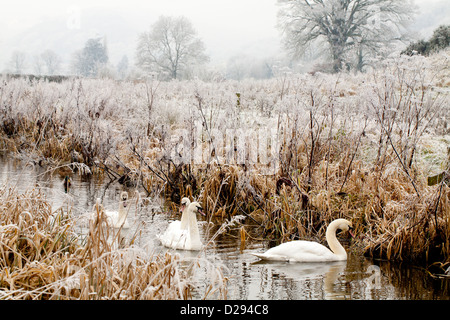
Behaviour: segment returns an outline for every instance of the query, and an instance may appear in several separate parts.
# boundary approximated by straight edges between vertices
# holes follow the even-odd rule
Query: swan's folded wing
[[[333,260],[334,255],[329,249],[322,245],[316,242],[308,241],[298,240],[284,243],[268,250],[264,253],[260,254],[251,253],[263,260],[282,261],[310,262],[321,261],[328,261]]]
[[[186,246],[188,235],[186,230],[180,230],[180,221],[175,221],[170,224],[167,229],[163,234],[158,237],[161,242],[163,246],[168,247],[174,249],[184,249]]]
[[[180,222],[179,221],[175,221],[170,223],[168,227],[164,233],[160,235],[158,235],[158,238],[164,246],[170,246],[170,245],[175,237],[179,236],[179,226]]]
[[[106,217],[106,221],[111,227],[115,227],[118,219],[118,212],[116,211],[105,211],[104,213]]]
[[[170,223],[164,234],[166,235],[177,234],[180,230],[180,221],[177,220]]]

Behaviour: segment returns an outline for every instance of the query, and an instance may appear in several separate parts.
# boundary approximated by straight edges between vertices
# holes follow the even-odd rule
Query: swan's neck
[[[334,223],[337,221],[335,221],[329,224],[326,232],[326,236],[327,242],[332,252],[338,256],[347,257],[347,255],[346,251],[336,238],[336,234],[337,228],[338,223]]]
[[[183,211],[181,218],[180,230],[181,229],[183,230],[188,229],[189,221],[189,216],[187,206]]]
[[[200,238],[198,226],[196,216],[196,214],[192,212],[190,212],[189,217],[188,226],[191,243],[198,241],[200,241]]]
[[[118,218],[118,222],[120,223],[124,222],[127,216],[127,211],[124,206],[122,200],[119,204]]]

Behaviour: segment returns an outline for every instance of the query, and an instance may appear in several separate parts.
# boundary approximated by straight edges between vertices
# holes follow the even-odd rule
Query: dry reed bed
[[[392,260],[403,260],[430,264],[439,260],[445,265],[450,264],[450,209],[449,205],[450,189],[444,181],[434,186],[426,186],[426,179],[423,175],[416,178],[416,187],[420,193],[419,197],[407,175],[393,157],[392,161],[383,172],[363,167],[361,161],[353,162],[353,169],[348,178],[343,192],[341,188],[347,170],[340,170],[341,163],[333,163],[329,165],[327,187],[324,186],[326,166],[322,163],[318,165],[312,176],[313,183],[309,186],[307,169],[293,174],[282,184],[278,193],[276,185],[280,180],[270,177],[250,174],[239,168],[217,167],[209,171],[209,176],[202,185],[202,204],[210,214],[229,219],[234,214],[246,215],[261,226],[259,238],[274,239],[280,242],[308,238],[323,242],[327,225],[336,218],[346,218],[352,220],[358,236],[353,242],[367,255]]]
[[[131,246],[120,248],[110,239],[116,237],[106,225],[103,212],[97,210],[90,222],[88,234],[84,237],[74,232],[75,219],[61,209],[54,212],[38,188],[19,195],[14,190],[3,188],[0,191],[0,299],[156,299],[190,299],[194,287],[189,277],[189,273],[196,268],[195,260],[189,268],[181,268],[181,261],[179,257],[168,253],[154,256]],[[211,284],[206,288],[205,297],[225,291],[223,285]]]
[[[438,170],[448,170],[446,150],[436,151],[433,144],[448,144],[448,92],[449,60],[447,51],[430,58],[408,57],[388,59],[376,69],[365,74],[312,75],[284,76],[273,80],[214,83],[191,82],[149,83],[118,83],[108,80],[73,79],[59,84],[4,79],[0,92],[3,121],[0,148],[19,153],[26,160],[43,161],[55,166],[78,162],[85,163],[94,171],[131,186],[143,187],[148,195],[163,193],[176,204],[185,195],[199,199],[209,215],[230,219],[237,215],[245,215],[261,226],[261,237],[284,241],[300,238],[323,239],[327,224],[338,216],[353,220],[359,236],[356,242],[369,255],[391,259],[450,263],[448,203],[449,192],[445,181],[435,186],[426,186],[426,176]],[[252,162],[246,153],[244,163],[230,163],[230,149],[221,150],[212,137],[219,132],[226,138],[230,129],[248,128],[254,131],[273,129],[276,139],[276,150],[266,167]],[[198,144],[206,151],[202,163],[182,162],[177,156],[181,146],[189,148]],[[430,147],[423,143],[424,137],[432,141]],[[255,143],[247,139],[244,148]],[[235,150],[231,159],[243,150]],[[195,136],[200,125],[200,135]]]

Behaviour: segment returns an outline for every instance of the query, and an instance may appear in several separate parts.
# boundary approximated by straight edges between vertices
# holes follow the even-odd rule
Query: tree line
[[[450,45],[450,26],[442,25],[435,30],[431,38],[427,41],[423,40],[423,39],[416,42],[411,43],[406,49],[402,51],[402,54],[412,55],[417,54],[428,56],[428,55],[446,48]]]
[[[415,13],[413,3],[408,0],[278,0],[279,7],[278,18],[278,25],[287,54],[287,61],[280,63],[273,58],[257,61],[243,55],[234,56],[229,59],[225,77],[239,80],[245,77],[268,78],[276,74],[283,66],[293,69],[296,61],[310,59],[315,66],[316,71],[335,73],[344,70],[364,71],[376,59],[382,58],[395,48],[411,43],[402,53],[407,54],[417,53],[426,55],[449,45],[449,26],[442,26],[437,29],[429,42],[422,40],[412,43],[408,27]],[[135,65],[141,74],[163,80],[192,78],[209,60],[204,44],[191,22],[185,17],[173,17],[161,16],[147,31],[139,34],[135,55]],[[83,49],[74,54],[71,68],[74,73],[86,77],[95,77],[107,75],[110,71],[108,67],[109,60],[106,40],[101,37],[87,40]],[[60,71],[61,59],[52,51],[48,50],[39,55],[35,55],[33,63],[35,73],[52,75]],[[25,58],[23,53],[16,51],[11,58],[10,65],[12,72],[21,73]],[[130,68],[127,56],[123,56],[116,68],[116,77],[125,78]]]

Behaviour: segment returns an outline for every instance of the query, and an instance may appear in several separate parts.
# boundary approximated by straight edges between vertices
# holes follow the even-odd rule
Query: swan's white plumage
[[[197,223],[196,214],[201,205],[197,202],[194,202],[189,204],[183,212],[183,216],[185,216],[184,220],[182,216],[182,221],[175,221],[171,223],[167,229],[163,234],[158,237],[162,244],[166,247],[174,249],[191,250],[200,250],[202,247],[202,242],[201,242]],[[186,222],[186,228],[182,228],[182,222]]]
[[[188,231],[187,232],[188,226],[189,218],[187,213],[190,202],[189,198],[183,198],[181,201],[180,211],[182,211],[181,221],[175,221],[171,222],[166,230],[163,235],[159,236],[160,241],[164,246],[169,247],[185,246],[185,243]]]
[[[129,223],[127,219],[128,211],[127,207],[128,203],[128,193],[125,191],[123,191],[120,196],[119,207],[118,211],[106,211],[104,212],[106,216],[108,224],[114,228],[118,228],[127,229],[130,227]]]
[[[264,253],[251,253],[254,255],[264,260],[275,261],[287,261],[306,262],[329,261],[336,261],[334,253],[324,246],[316,242],[300,240],[297,240],[284,243],[268,250]]]
[[[302,262],[315,262],[338,261],[343,261],[347,259],[347,254],[345,250],[336,238],[336,230],[339,229],[346,231],[351,227],[351,222],[344,219],[336,219],[327,227],[326,238],[330,249],[316,242],[301,240],[287,242],[270,249],[263,253],[251,253],[262,260],[277,261]]]
[[[183,230],[188,228],[188,226],[189,218],[187,213],[187,209],[191,203],[189,198],[184,197],[183,199],[182,197],[180,211],[182,211],[182,215],[180,221],[181,222],[178,227]],[[179,221],[175,221],[173,222],[177,222]],[[175,224],[178,225],[178,224],[179,223]]]

